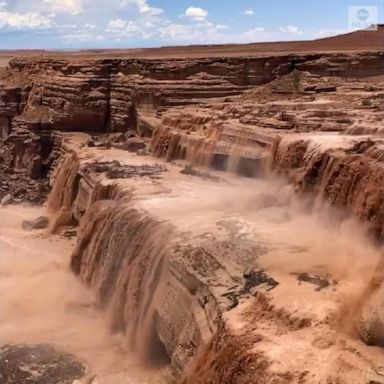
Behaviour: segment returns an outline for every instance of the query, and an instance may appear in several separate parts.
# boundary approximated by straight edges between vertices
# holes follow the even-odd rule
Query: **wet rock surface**
[[[362,340],[368,345],[380,346],[384,349],[384,287],[381,286],[376,288],[369,298],[364,302],[360,317],[358,320],[357,325]]]
[[[1,185],[0,188],[0,196],[7,197],[4,201],[5,205],[12,203],[29,202],[34,203],[39,205],[43,204],[46,200],[50,190],[48,180],[31,180],[28,176],[20,174],[18,175],[11,175],[0,172]]]
[[[27,130],[18,129],[14,131],[7,137],[0,140],[0,198],[10,195],[9,202],[15,203],[28,202],[41,205],[46,199],[50,190],[48,176],[52,165],[58,154],[61,143],[59,138],[56,140],[52,134],[45,134],[37,135]]]
[[[22,223],[22,228],[28,231],[43,229],[45,229],[47,228],[49,224],[49,220],[48,218],[44,216],[41,216],[33,220],[24,220]]]
[[[132,152],[137,152],[146,148],[148,139],[145,140],[144,138],[138,136],[136,131],[129,130],[125,133],[117,133],[107,134],[96,136],[92,136],[90,140],[87,141],[87,146],[91,148],[99,148],[108,149],[115,148],[125,150]]]
[[[292,274],[297,276],[297,279],[299,283],[300,284],[304,282],[316,286],[316,291],[320,291],[322,290],[330,287],[337,284],[337,281],[333,280],[332,280],[330,275],[324,276],[315,275],[308,273],[303,272],[303,273]]]
[[[117,161],[111,162],[99,162],[88,165],[85,168],[85,172],[92,172],[98,174],[105,173],[108,179],[121,179],[137,177],[143,177],[147,176],[151,178],[159,178],[167,169],[163,164],[147,165],[143,164],[138,166],[134,165],[126,165],[122,164]]]
[[[262,270],[249,270],[244,273],[244,278],[245,282],[244,287],[244,292],[249,292],[253,289],[263,287],[266,291],[270,291],[276,288],[280,284],[276,280],[269,276]]]
[[[84,376],[86,371],[85,365],[76,360],[74,356],[56,351],[53,347],[45,345],[7,345],[0,348],[0,382],[4,384],[72,384],[75,380]]]
[[[4,206],[11,204],[13,201],[12,195],[8,193],[4,196],[3,197],[1,200],[1,205]]]

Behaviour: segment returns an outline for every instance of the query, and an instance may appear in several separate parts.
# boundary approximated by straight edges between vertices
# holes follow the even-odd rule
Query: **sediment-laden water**
[[[39,216],[43,211],[39,208],[14,206],[7,208],[1,208],[0,237],[0,312],[0,346],[10,345],[14,347],[3,350],[5,366],[0,364],[0,376],[8,377],[11,369],[19,374],[29,373],[36,381],[37,373],[42,372],[45,364],[50,364],[61,356],[67,356],[65,360],[71,359],[67,354],[73,356],[74,364],[56,367],[55,375],[44,382],[49,384],[62,383],[80,372],[80,364],[86,365],[86,376],[82,379],[85,383],[112,384],[162,384],[168,382],[168,371],[141,367],[126,344],[124,336],[111,333],[104,315],[98,308],[94,296],[69,270],[69,261],[73,246],[73,241],[37,232],[26,232],[21,227],[21,220]],[[34,372],[25,362],[35,359]],[[19,376],[15,375],[12,384],[21,384]],[[68,375],[68,370],[76,369],[73,376]],[[10,361],[13,355],[17,363]],[[62,375],[60,381],[54,381],[60,378],[60,371]],[[23,380],[27,383],[28,375]],[[45,346],[39,349],[35,346]]]

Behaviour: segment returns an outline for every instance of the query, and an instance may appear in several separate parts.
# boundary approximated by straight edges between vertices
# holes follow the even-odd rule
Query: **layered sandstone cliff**
[[[26,128],[33,130],[98,131],[124,131],[137,128],[137,115],[143,112],[155,112],[164,107],[196,103],[209,99],[240,94],[251,87],[267,83],[279,76],[289,73],[294,69],[305,71],[321,76],[359,77],[381,75],[384,56],[379,53],[286,55],[261,57],[194,59],[172,59],[168,60],[144,59],[81,61],[50,60],[46,59],[40,61],[16,59],[10,62],[8,68],[2,71],[0,87],[0,108],[1,126],[5,136],[11,129]]]
[[[274,118],[273,111],[278,112],[279,107],[267,108],[253,103],[252,99],[246,102],[237,99],[236,95],[248,94],[249,90],[263,84],[271,82],[292,71],[310,71],[312,77],[327,76],[351,76],[358,78],[380,74],[384,58],[380,52],[348,54],[288,54],[258,57],[162,59],[128,59],[82,60],[44,59],[36,60],[19,58],[12,60],[6,68],[1,69],[0,90],[0,131],[4,146],[2,158],[5,174],[20,173],[25,184],[46,177],[58,154],[58,144],[54,131],[109,132],[129,132],[141,136],[154,136],[151,148],[156,155],[166,156],[168,160],[175,158],[193,158],[193,164],[211,165],[215,168],[237,170],[246,176],[256,176],[262,174],[265,161],[276,144],[276,135],[257,131],[254,127],[270,127],[285,130],[297,127],[281,107],[281,118]],[[29,192],[17,193],[7,183],[1,193],[1,197],[10,194],[17,199],[25,199]],[[321,118],[320,113],[312,124],[306,123],[306,130],[317,129],[316,125]],[[184,107],[190,105],[205,106],[204,110],[192,112]],[[261,122],[257,117],[258,112],[272,117]],[[228,165],[228,159],[235,151],[238,157]],[[35,188],[45,190],[45,186],[40,183]],[[30,200],[37,201],[41,200],[36,194]],[[338,120],[348,122],[348,118],[341,116]],[[282,87],[277,94],[286,93]],[[236,126],[236,119],[243,127]],[[191,130],[200,131],[190,135]]]
[[[50,179],[51,193],[48,204],[52,217],[50,230],[55,232],[66,226],[79,226],[77,246],[71,261],[72,271],[97,292],[103,309],[110,314],[112,330],[125,333],[133,348],[146,360],[171,364],[186,383],[248,383],[256,379],[261,383],[353,382],[350,376],[357,375],[359,384],[367,377],[376,380],[379,354],[351,336],[344,319],[361,310],[361,294],[374,274],[380,251],[365,238],[365,224],[376,239],[384,239],[384,149],[382,121],[384,97],[383,52],[361,53],[283,54],[274,56],[218,58],[70,60],[54,59],[28,60],[14,59],[0,75],[0,101],[1,161],[4,183],[1,196],[10,191],[17,200],[19,191],[12,190],[21,174],[23,184]],[[370,328],[365,341],[380,345],[382,327],[366,308],[362,329]],[[325,221],[318,233],[310,232],[317,212],[313,196],[342,211],[331,211],[323,204],[320,209],[336,219]],[[297,192],[311,198],[303,204],[295,198],[286,182],[267,182],[275,173],[288,180]],[[292,346],[304,358],[280,362]],[[360,220],[350,228],[346,217],[351,214]],[[309,289],[306,283],[318,286],[318,290]],[[326,248],[321,239],[330,239]],[[32,195],[28,187],[23,197]],[[347,246],[351,235],[356,241]]]

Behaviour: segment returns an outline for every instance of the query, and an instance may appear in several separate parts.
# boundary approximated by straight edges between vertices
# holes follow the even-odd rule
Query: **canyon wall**
[[[376,238],[384,239],[384,191],[383,150],[379,125],[382,117],[379,104],[375,110],[348,110],[346,104],[354,106],[353,93],[368,92],[370,99],[382,101],[382,90],[360,89],[353,82],[383,73],[384,55],[379,53],[290,55],[254,58],[172,59],[75,61],[55,60],[13,60],[0,76],[0,129],[3,142],[1,156],[4,174],[23,174],[27,181],[50,177],[51,194],[47,203],[52,217],[50,231],[55,232],[64,226],[79,225],[77,246],[71,261],[72,271],[97,292],[102,308],[110,314],[112,330],[125,333],[133,348],[147,361],[171,362],[178,374],[185,373],[185,383],[193,382],[188,373],[201,374],[202,381],[247,383],[258,372],[261,383],[279,379],[280,375],[268,372],[268,363],[263,357],[249,352],[259,340],[257,335],[243,343],[244,338],[236,338],[224,319],[227,312],[237,307],[242,299],[251,295],[260,275],[253,271],[259,257],[266,252],[265,247],[248,240],[247,233],[237,232],[237,224],[223,224],[224,228],[212,233],[211,228],[193,237],[189,228],[180,229],[175,223],[151,212],[153,206],[141,202],[142,196],[154,196],[152,205],[169,201],[174,195],[162,195],[172,184],[175,170],[162,169],[154,175],[137,176],[137,168],[148,168],[147,164],[133,165],[139,156],[128,157],[128,164],[114,158],[117,152],[101,149],[96,161],[87,141],[70,135],[78,131],[98,135],[119,132],[150,138],[149,150],[152,155],[189,166],[189,173],[200,167],[232,172],[249,178],[268,177],[274,171],[289,179],[299,192],[319,196],[355,215],[367,224]],[[297,71],[308,73],[308,80],[317,84],[298,84],[303,90],[288,91],[278,82],[286,77],[290,87],[295,85],[292,76]],[[297,318],[283,314],[284,326],[295,330],[310,327],[305,316]],[[128,176],[106,179],[103,167],[124,168]],[[353,78],[350,90],[345,84],[333,85],[334,79]],[[241,351],[240,357],[224,368],[235,349]],[[366,126],[376,128],[362,138],[351,134],[360,130],[366,135]],[[273,307],[260,296],[262,310],[272,311]],[[4,193],[16,179],[9,177]],[[267,204],[280,205],[269,196]],[[240,367],[249,367],[249,371],[239,374]],[[315,98],[324,92],[326,96],[319,101]],[[331,78],[325,85],[320,82],[327,77]],[[262,275],[270,285],[274,280]]]
[[[0,70],[0,136],[4,142],[11,134],[8,143],[22,160],[11,163],[3,158],[9,168],[26,170],[27,174],[46,174],[54,159],[48,157],[54,145],[54,131],[103,132],[122,132],[133,131],[142,136],[165,135],[164,130],[174,131],[175,124],[182,128],[181,123],[188,126],[188,113],[181,109],[177,116],[167,114],[167,110],[176,110],[178,106],[208,105],[216,100],[227,98],[229,103],[234,95],[241,95],[258,86],[269,83],[295,70],[310,72],[314,76],[335,76],[360,78],[381,74],[384,63],[383,53],[366,53],[350,54],[315,54],[233,58],[145,59],[69,61],[54,59],[29,60],[17,59],[11,60],[8,66]],[[216,159],[209,159],[220,169],[221,158],[228,150],[228,143],[235,141],[257,140],[264,135],[259,135],[252,129],[238,137],[239,131],[222,126],[225,119],[215,121],[215,125],[211,130],[211,142],[217,141],[218,136],[225,136],[216,151]],[[179,152],[166,154],[167,158],[184,156],[187,148],[200,146],[198,139],[187,136],[182,139],[173,132],[171,151]],[[252,154],[243,160],[247,169],[253,166],[259,154]],[[154,140],[153,151],[157,154],[162,154],[160,139]],[[213,118],[208,111],[198,125],[203,126]],[[28,148],[35,154],[40,151],[38,160],[28,155]],[[40,148],[31,148],[30,141],[37,144]],[[287,124],[280,124],[282,130]],[[179,148],[174,147],[180,141]],[[252,144],[247,147],[252,151]],[[33,138],[32,133],[39,135]]]
[[[384,62],[383,53],[288,55],[259,57],[230,58],[172,59],[166,60],[146,59],[83,61],[47,60],[31,60],[15,59],[10,62],[8,68],[2,70],[0,84],[0,119],[2,136],[5,137],[10,131],[25,128],[36,131],[47,130],[80,131],[98,132],[103,131],[125,131],[138,128],[138,113],[148,111],[157,112],[161,108],[202,102],[207,99],[237,95],[252,87],[267,83],[296,69],[313,73],[320,76],[344,76],[358,77],[381,75]]]
[[[238,118],[238,111],[214,105],[216,101],[223,100],[226,106],[237,104],[235,95],[244,95],[264,84],[268,84],[295,70],[311,72],[313,76],[351,76],[355,78],[380,75],[383,65],[383,53],[365,53],[349,54],[284,54],[273,56],[226,58],[145,59],[66,60],[58,59],[15,59],[10,61],[8,66],[0,69],[0,136],[3,144],[1,156],[2,172],[8,181],[0,190],[0,198],[10,194],[17,200],[43,201],[47,192],[47,185],[43,182],[55,162],[60,145],[55,135],[56,131],[74,131],[98,133],[113,132],[131,132],[136,135],[147,137],[154,136],[151,147],[154,154],[171,159],[189,157],[196,164],[212,166],[217,169],[231,168],[247,176],[256,176],[262,174],[267,152],[273,150],[276,140],[274,134],[258,133],[252,126],[260,122],[251,121],[251,128],[239,129],[226,122]],[[199,117],[183,108],[202,105],[208,108]],[[290,128],[291,123],[275,120],[265,127],[277,126],[281,129]],[[16,189],[10,184],[14,173],[19,175],[23,181]],[[207,126],[206,132],[200,137],[189,134],[195,125],[199,130]],[[237,158],[228,165],[228,157],[233,158],[233,152],[239,153]],[[224,112],[218,120],[214,116],[219,108]],[[22,184],[28,184],[32,186],[24,192]],[[248,105],[251,110],[253,106],[249,100]],[[31,187],[33,196],[29,198]]]

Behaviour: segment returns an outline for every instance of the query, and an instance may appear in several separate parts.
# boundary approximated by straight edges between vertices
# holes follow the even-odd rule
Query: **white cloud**
[[[265,28],[261,27],[257,27],[250,30],[246,31],[242,33],[237,36],[236,41],[240,43],[249,43],[260,42],[271,41],[276,40],[274,33],[266,31]]]
[[[65,44],[73,44],[74,41],[82,43],[89,42],[99,41],[99,42],[104,40],[106,38],[102,35],[95,35],[91,33],[85,32],[81,30],[77,30],[73,33],[63,34],[61,37]]]
[[[106,33],[111,34],[113,39],[119,39],[129,37],[133,37],[148,38],[151,34],[148,32],[146,32],[145,28],[139,25],[135,22],[131,20],[114,19],[116,20],[110,20],[105,31]]]
[[[85,29],[90,30],[96,30],[97,28],[97,26],[93,24],[88,23],[87,22],[84,26]]]
[[[43,0],[43,1],[50,9],[50,10],[58,12],[65,12],[73,14],[78,14],[82,12],[84,7],[83,8],[83,4],[82,0]]]
[[[302,32],[299,28],[300,27],[294,26],[289,25],[284,27],[279,27],[279,31],[286,34],[297,35],[301,35],[303,34],[303,30]]]
[[[107,27],[108,29],[115,30],[124,29],[126,25],[127,21],[120,19],[116,19],[114,20],[110,20]]]
[[[148,14],[154,16],[158,15],[163,13],[163,10],[160,8],[153,7],[149,6],[149,5],[146,0],[137,0],[137,3],[139,10],[140,13]]]
[[[163,9],[150,6],[147,0],[121,0],[120,3],[121,6],[130,5],[135,4],[141,14],[143,14],[151,16],[155,16],[160,15],[164,13]]]
[[[311,36],[316,39],[321,38],[338,35],[343,34],[350,32],[349,30],[343,29],[323,29],[325,30],[320,30],[316,32]]]
[[[264,36],[270,36],[261,26],[245,33],[231,33],[227,31],[228,26],[219,24],[215,24],[211,22],[207,22],[203,21],[195,24],[178,24],[172,23],[158,28],[159,35],[162,39],[171,40],[175,42],[204,44],[207,43],[211,44],[220,43],[240,43],[258,41],[262,41]]]
[[[169,38],[172,40],[177,41],[190,40],[195,35],[193,30],[190,26],[183,24],[173,24],[173,23],[164,27],[159,30],[160,34],[163,38]]]
[[[244,11],[243,14],[247,16],[251,16],[255,15],[255,13],[252,9],[248,9]]]
[[[207,18],[208,14],[208,11],[204,9],[197,7],[189,7],[185,12],[185,16],[191,19],[198,21],[203,21]]]
[[[63,42],[69,46],[81,47],[87,44],[97,46],[99,41],[103,41],[102,46],[109,46],[131,45],[138,46],[180,44],[246,43],[251,42],[291,40],[306,37],[310,37],[295,26],[283,26],[270,31],[256,25],[250,30],[237,31],[228,26],[220,24],[214,22],[214,15],[209,14],[207,9],[194,6],[185,9],[179,20],[165,14],[163,9],[154,7],[154,0],[4,0],[0,0],[0,29],[33,29],[52,28],[52,33],[40,33],[25,37],[25,41],[35,41],[35,46],[39,46],[43,38],[53,46],[60,46]],[[240,8],[241,14],[250,17],[256,13],[252,8]],[[325,33],[319,30],[318,35]],[[10,40],[9,45],[16,40]]]
[[[51,19],[38,13],[34,12],[22,14],[15,12],[0,11],[0,28],[30,29],[42,29],[52,27],[53,23]]]

